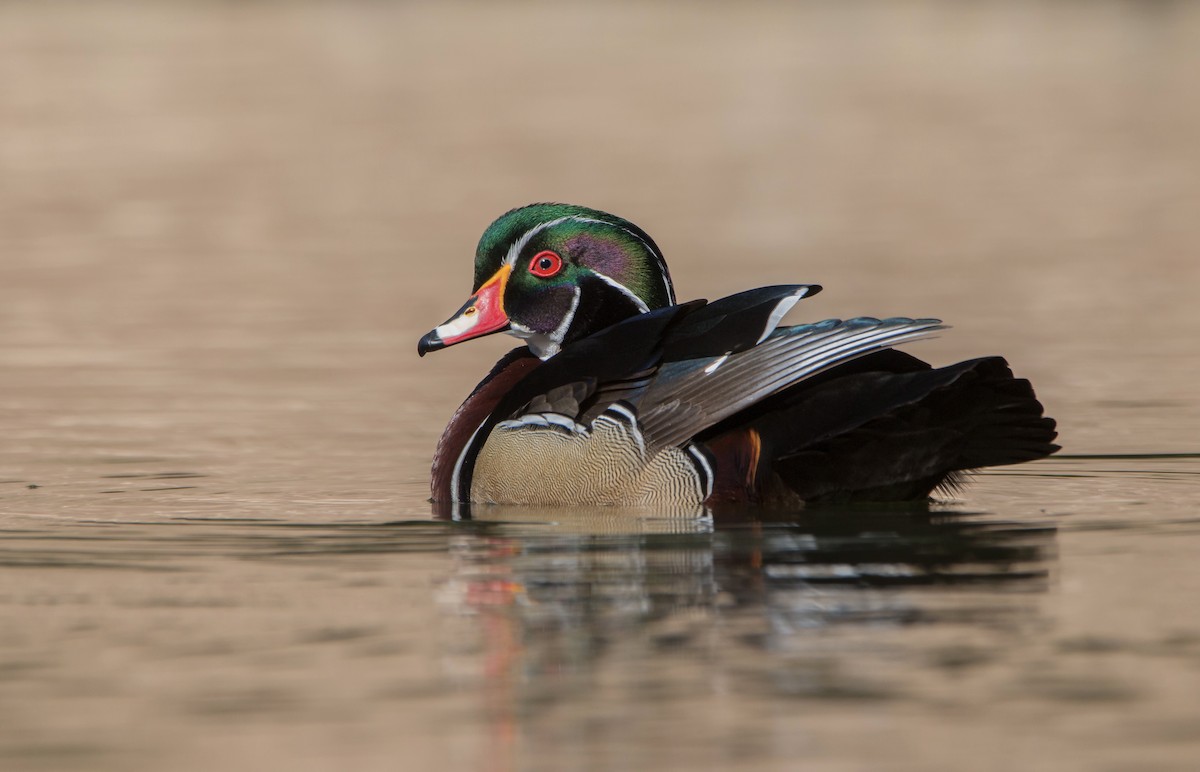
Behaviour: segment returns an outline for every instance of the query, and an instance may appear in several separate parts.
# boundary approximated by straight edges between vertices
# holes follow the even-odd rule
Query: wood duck
[[[486,228],[477,248],[472,296],[452,317],[419,340],[419,354],[502,331],[525,341],[501,359],[454,413],[434,453],[431,486],[434,503],[652,506],[918,500],[960,485],[967,470],[1039,459],[1057,451],[1055,427],[1026,380],[1014,378],[1004,358],[992,356],[938,368],[892,348],[945,329],[938,319],[857,318],[780,327],[781,318],[800,300],[821,290],[812,284],[761,287],[716,300],[677,303],[663,254],[647,233],[627,220],[595,209],[565,204],[535,204],[509,211]]]

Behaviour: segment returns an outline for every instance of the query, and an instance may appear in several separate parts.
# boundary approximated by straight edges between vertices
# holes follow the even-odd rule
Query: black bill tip
[[[417,350],[419,356],[423,357],[426,353],[446,347],[445,343],[437,333],[436,331],[431,331],[420,339]]]

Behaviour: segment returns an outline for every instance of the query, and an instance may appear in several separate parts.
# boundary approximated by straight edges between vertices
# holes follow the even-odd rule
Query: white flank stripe
[[[613,403],[606,408],[605,412],[617,413],[626,419],[628,423],[629,430],[639,448],[640,456],[644,462],[647,458],[647,448],[635,414],[630,410],[624,406],[617,403]],[[616,423],[615,419],[602,414],[596,420],[607,420]]]
[[[568,416],[557,413],[536,413],[524,415],[516,419],[510,419],[498,423],[496,428],[509,431],[527,429],[531,427],[548,428],[555,426],[567,429],[573,433],[588,437],[587,428],[576,422]]]
[[[544,415],[548,423],[565,428],[572,432],[586,436],[587,432],[585,428],[566,415],[555,413],[547,413],[542,415]]]
[[[451,481],[451,500],[455,502],[461,501],[458,496],[460,477],[464,461],[476,438],[486,421],[480,424],[473,433],[461,452],[455,464]]]
[[[690,443],[686,448],[688,452],[696,461],[699,466],[703,468],[705,478],[704,483],[705,492],[703,498],[706,499],[713,494],[714,476],[712,468],[702,451]]]
[[[618,403],[614,403],[608,406],[607,410],[623,415],[632,425],[636,425],[637,420],[633,412],[624,406]]]

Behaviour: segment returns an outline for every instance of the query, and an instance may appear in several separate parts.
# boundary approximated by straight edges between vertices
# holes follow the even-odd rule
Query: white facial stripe
[[[525,233],[513,243],[506,254],[504,263],[515,268],[516,262],[521,253],[535,235],[546,229],[570,220],[583,223],[589,223],[605,225],[623,230],[638,241],[659,261],[663,283],[669,303],[673,305],[676,301],[673,286],[665,269],[665,260],[656,248],[637,232],[616,223],[578,215],[571,215],[538,224]]]
[[[621,292],[635,303],[641,313],[647,313],[649,310],[648,305],[626,287],[610,277],[597,271],[590,269],[595,276]]]
[[[503,263],[515,268],[516,260],[532,238],[543,230],[554,226],[575,218],[572,216],[566,216],[536,225],[515,241],[509,249]]]
[[[639,234],[619,224],[595,219],[576,216],[575,221],[597,223],[619,228],[635,238],[653,255],[657,258],[663,270],[661,274],[669,303],[675,305],[675,298],[673,286],[665,270],[665,260],[655,247]]]
[[[618,228],[624,231],[635,238],[652,254],[662,260],[662,255],[649,243],[641,236],[634,231],[617,223],[592,218],[588,218],[581,216],[576,216],[572,219],[579,222],[600,224]]]

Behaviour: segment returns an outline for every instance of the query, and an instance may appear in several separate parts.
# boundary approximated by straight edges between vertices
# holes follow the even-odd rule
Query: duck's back
[[[631,319],[571,346],[542,364],[519,348],[504,358],[459,409],[438,446],[433,475],[434,500],[561,505],[584,504],[649,505],[733,501],[747,502],[923,498],[938,486],[953,485],[964,470],[1037,458],[1054,452],[1054,422],[1045,417],[1027,381],[1015,379],[1001,358],[986,358],[939,369],[886,347],[940,329],[936,320],[886,319],[834,320],[764,332],[761,324],[782,291],[775,296],[727,299],[710,305],[679,306]]]

